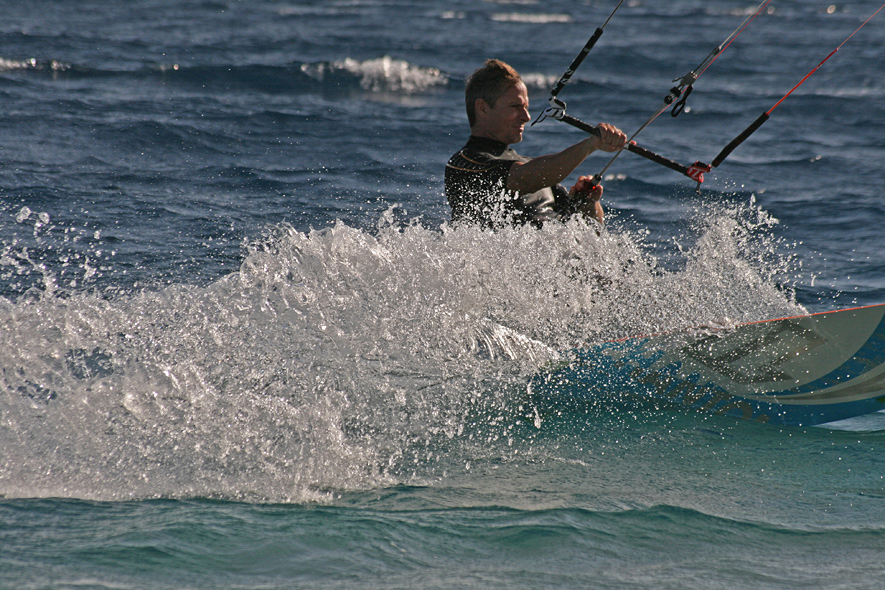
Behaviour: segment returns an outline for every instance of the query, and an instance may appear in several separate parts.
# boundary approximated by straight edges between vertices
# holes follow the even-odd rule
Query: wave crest
[[[385,56],[380,58],[363,61],[347,58],[341,61],[301,65],[301,71],[319,81],[344,73],[356,76],[362,89],[373,92],[399,92],[412,93],[424,91],[432,87],[443,86],[448,83],[448,78],[438,69],[415,66],[405,61]]]

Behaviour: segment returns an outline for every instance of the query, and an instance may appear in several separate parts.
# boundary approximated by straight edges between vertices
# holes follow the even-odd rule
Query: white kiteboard
[[[536,394],[554,401],[566,395],[572,403],[638,396],[665,405],[674,405],[766,423],[803,426],[826,423],[885,410],[885,304],[750,323],[727,329],[701,329],[633,338],[576,349],[559,366],[535,376],[531,387]]]

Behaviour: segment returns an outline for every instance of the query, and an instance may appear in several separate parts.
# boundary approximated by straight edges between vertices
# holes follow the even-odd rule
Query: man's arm
[[[520,193],[531,193],[561,182],[585,160],[588,155],[598,149],[609,152],[613,152],[623,148],[626,142],[626,135],[615,127],[601,123],[598,127],[601,133],[600,137],[592,136],[560,152],[535,158],[526,163],[514,163],[510,170],[507,180],[506,189]]]

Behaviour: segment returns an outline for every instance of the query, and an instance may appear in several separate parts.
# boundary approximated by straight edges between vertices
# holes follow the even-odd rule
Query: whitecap
[[[492,20],[499,22],[507,22],[537,24],[570,23],[574,20],[571,16],[566,14],[544,13],[496,13],[491,16]]]

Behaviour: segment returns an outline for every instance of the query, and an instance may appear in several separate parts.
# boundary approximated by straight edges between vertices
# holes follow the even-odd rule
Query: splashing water
[[[580,222],[490,233],[469,227],[427,229],[416,223],[397,227],[389,211],[371,233],[342,224],[306,234],[280,224],[249,246],[239,271],[203,287],[182,284],[110,297],[91,292],[47,293],[15,302],[0,299],[0,324],[6,339],[0,349],[0,449],[0,496],[57,496],[102,499],[197,496],[280,501],[318,500],[337,492],[432,477],[450,464],[511,445],[517,429],[527,438],[542,425],[535,410],[524,403],[528,377],[566,350],[584,343],[699,324],[745,321],[796,313],[799,307],[774,284],[773,275],[790,267],[771,244],[756,237],[753,229],[773,222],[760,213],[749,223],[744,212],[699,214],[698,236],[676,269],[663,269],[631,231],[602,230]]]

